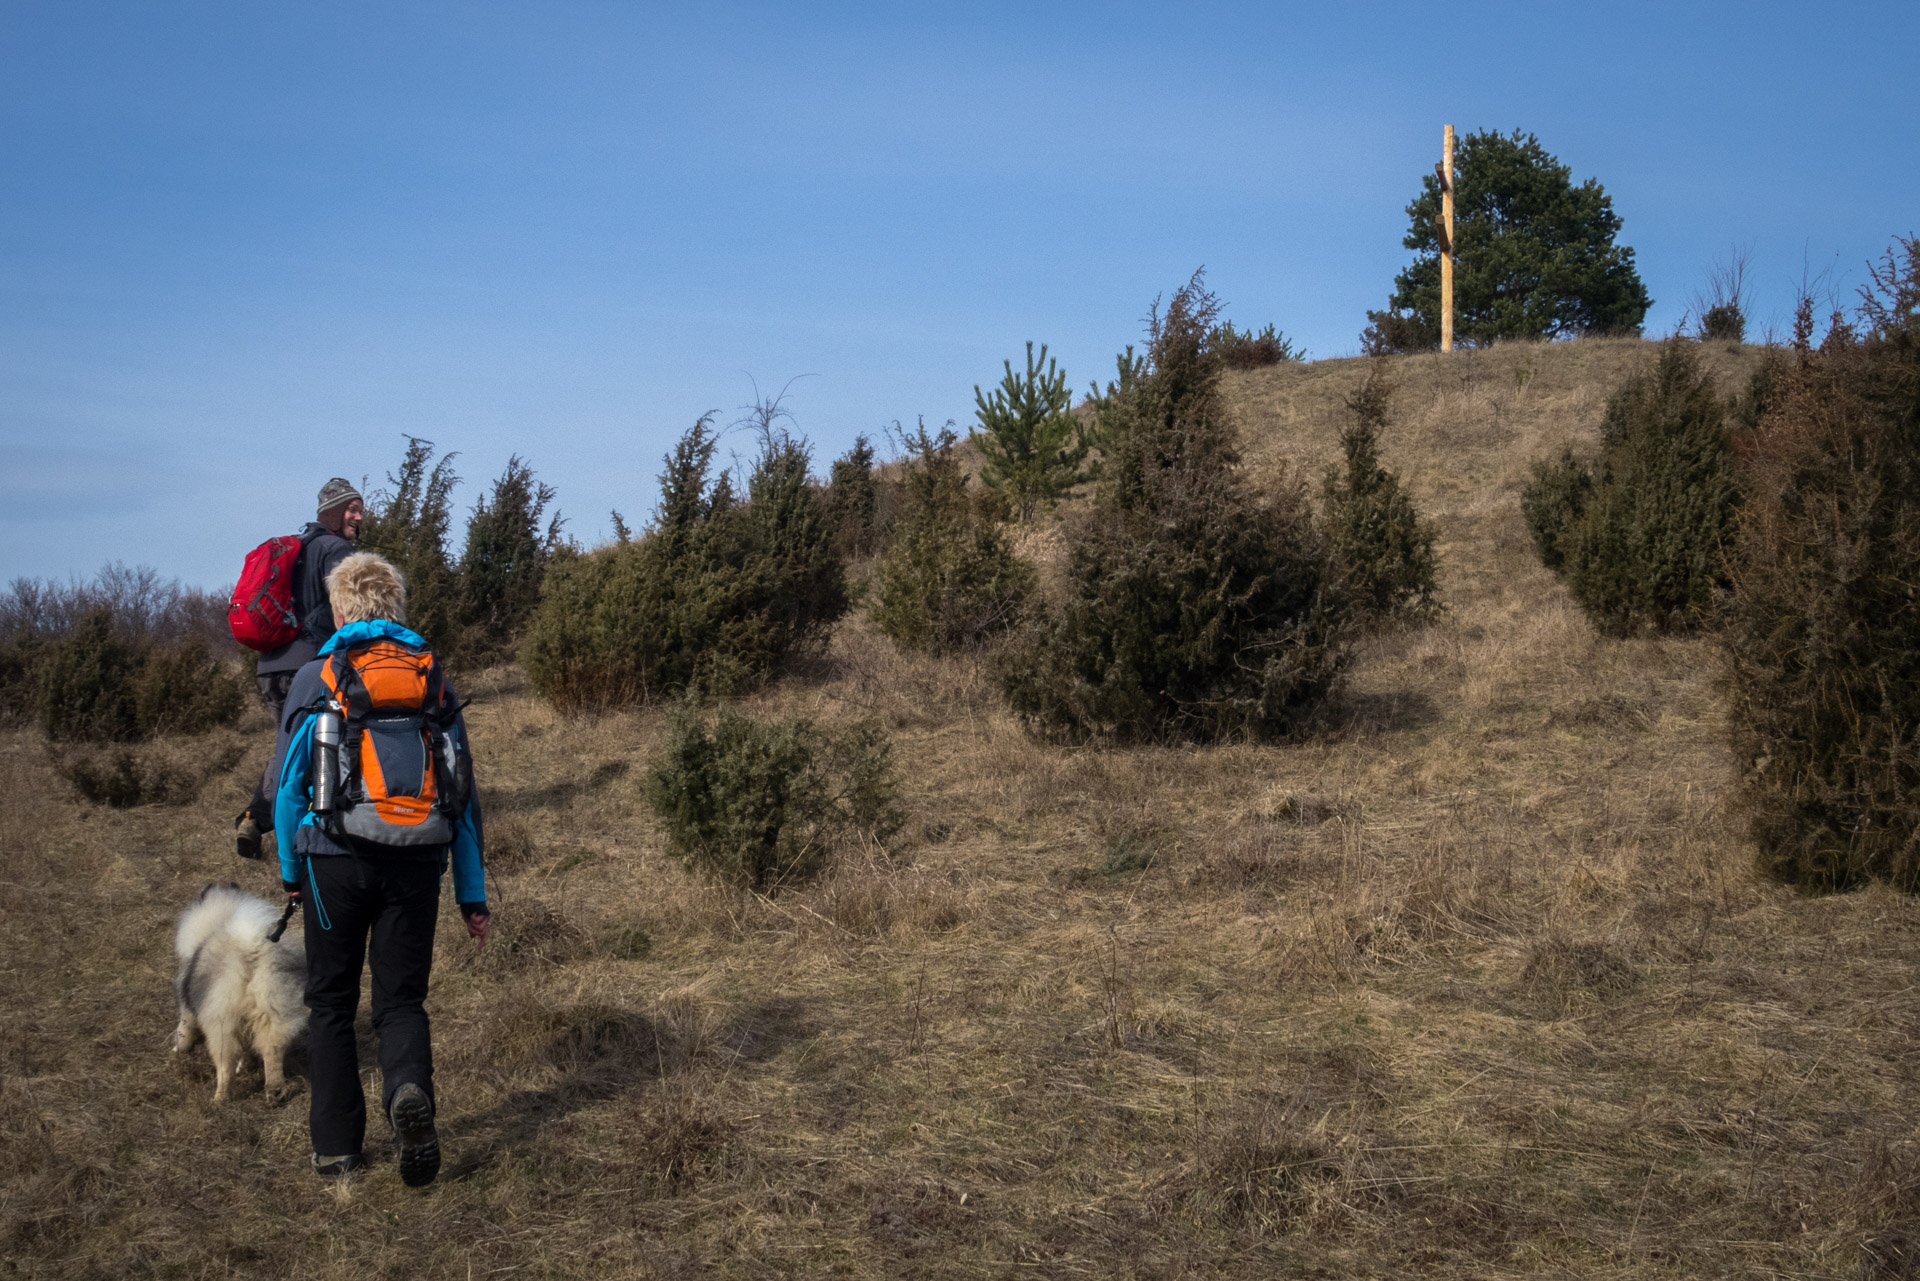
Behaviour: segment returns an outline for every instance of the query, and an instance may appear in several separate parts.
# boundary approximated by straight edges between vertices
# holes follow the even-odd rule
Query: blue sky
[[[1317,356],[1347,355],[1404,262],[1405,206],[1437,157],[1441,126],[1531,130],[1576,173],[1606,185],[1655,302],[1650,329],[1673,326],[1715,258],[1751,245],[1758,322],[1782,329],[1803,274],[1850,292],[1893,236],[1920,230],[1920,120],[1905,62],[1920,32],[1914,4],[1470,5],[1442,32],[1433,5],[653,5],[565,0],[517,3],[0,1],[0,576],[86,574],[117,558],[211,587],[230,582],[249,546],[301,524],[328,475],[381,479],[412,432],[458,453],[464,506],[516,451],[551,485],[583,542],[607,537],[611,507],[643,521],[664,450],[703,411],[731,420],[756,392],[782,388],[820,463],[893,420],[969,420],[973,393],[1030,339],[1049,343],[1076,388],[1107,375],[1149,307],[1201,265],[1238,324],[1274,323]]]

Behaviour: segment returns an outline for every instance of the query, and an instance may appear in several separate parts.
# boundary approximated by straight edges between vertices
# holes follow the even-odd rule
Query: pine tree
[[[1634,265],[1634,250],[1615,241],[1623,223],[1600,184],[1592,179],[1574,186],[1570,169],[1542,147],[1535,136],[1517,131],[1507,136],[1494,131],[1471,133],[1461,140],[1455,168],[1455,337],[1465,343],[1637,333],[1651,301]],[[1402,244],[1421,256],[1398,275],[1387,310],[1368,313],[1369,327],[1361,340],[1370,354],[1429,349],[1438,344],[1440,265],[1436,225],[1442,208],[1439,177],[1428,173],[1420,195],[1406,208],[1412,224]]]
[[[983,431],[970,433],[970,438],[986,459],[981,478],[990,488],[1006,494],[1022,520],[1029,519],[1040,502],[1050,504],[1088,478],[1084,465],[1089,450],[1080,425],[1070,412],[1072,398],[1065,377],[1042,344],[1037,359],[1030,341],[1026,346],[1025,373],[1017,375],[1005,361],[1003,383],[990,396],[975,387],[978,420]]]

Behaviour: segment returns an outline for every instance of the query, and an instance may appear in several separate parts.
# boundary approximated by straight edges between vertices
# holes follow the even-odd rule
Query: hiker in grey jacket
[[[300,632],[282,647],[261,654],[256,670],[259,690],[276,726],[280,724],[288,691],[296,672],[318,655],[321,646],[335,631],[326,576],[352,552],[365,514],[362,496],[347,479],[336,477],[328,481],[318,492],[316,519],[301,530],[302,548],[296,564],[291,588],[294,610],[301,623]],[[236,852],[244,859],[262,858],[262,833],[273,828],[273,807],[271,782],[263,775],[248,806],[236,822]]]

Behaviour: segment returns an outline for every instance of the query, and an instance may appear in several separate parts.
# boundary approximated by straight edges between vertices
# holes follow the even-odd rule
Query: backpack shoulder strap
[[[423,713],[440,727],[450,727],[459,708],[450,705],[443,671],[436,656],[426,650],[429,660],[425,683]]]
[[[321,673],[323,683],[350,724],[359,723],[371,710],[371,700],[365,684],[352,660],[354,646],[341,646],[334,649],[327,657]]]

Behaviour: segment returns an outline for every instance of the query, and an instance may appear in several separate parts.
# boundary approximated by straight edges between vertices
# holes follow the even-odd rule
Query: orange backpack
[[[322,715],[339,715],[342,724],[337,753],[320,751],[316,735],[315,770],[328,769],[327,755],[335,756],[335,800],[330,822],[337,834],[388,846],[448,845],[471,788],[471,761],[453,726],[458,709],[448,698],[441,672],[431,652],[380,638],[336,650],[327,657],[321,676],[330,696]]]

